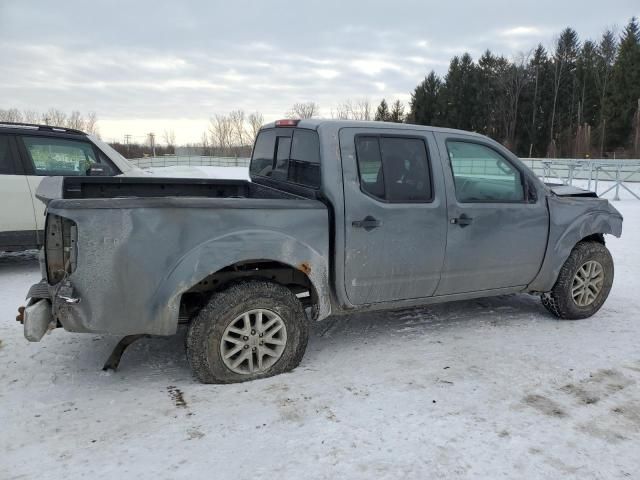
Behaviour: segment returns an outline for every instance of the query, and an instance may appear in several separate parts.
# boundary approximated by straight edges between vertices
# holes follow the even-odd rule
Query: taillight
[[[296,127],[298,124],[300,120],[298,119],[281,119],[283,120],[278,120],[275,122],[275,126],[278,127]]]
[[[47,218],[45,233],[45,258],[46,262],[48,283],[54,285],[60,282],[66,274],[70,274],[75,270],[77,250],[76,246],[77,238],[77,226],[73,221],[56,215],[50,214]]]

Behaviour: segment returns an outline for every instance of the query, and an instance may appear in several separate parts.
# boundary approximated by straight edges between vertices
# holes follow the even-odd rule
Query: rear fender
[[[177,326],[178,314],[182,294],[211,274],[236,263],[256,259],[279,262],[301,270],[308,276],[318,296],[318,320],[330,315],[331,309],[328,282],[327,262],[325,256],[295,238],[279,232],[260,230],[244,230],[210,240],[195,247],[178,260],[154,294],[152,304],[158,307],[156,315],[165,319]]]

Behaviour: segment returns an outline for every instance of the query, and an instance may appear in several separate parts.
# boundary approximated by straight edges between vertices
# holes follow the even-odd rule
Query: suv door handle
[[[352,226],[356,228],[363,228],[367,231],[369,231],[380,226],[381,226],[381,222],[377,220],[372,216],[368,215],[363,220],[357,221],[352,221]]]
[[[472,218],[463,213],[459,217],[455,218],[451,218],[450,221],[451,224],[456,224],[463,228],[471,224],[473,220]]]

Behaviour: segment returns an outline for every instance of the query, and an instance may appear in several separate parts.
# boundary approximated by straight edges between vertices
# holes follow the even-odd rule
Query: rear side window
[[[318,133],[312,130],[300,129],[276,129],[262,130],[257,138],[252,157],[250,171],[252,175],[272,178],[276,180],[284,181],[316,189],[320,187],[320,155]]]
[[[260,176],[270,176],[272,172],[275,148],[275,130],[264,130],[258,136],[254,148],[250,168],[251,173]]]
[[[15,174],[15,166],[10,144],[10,137],[7,135],[0,135],[0,174]]]
[[[82,176],[86,174],[92,163],[101,163],[96,157],[94,149],[90,143],[78,141],[56,138],[24,136],[22,140],[34,169],[35,175],[50,176],[58,175],[65,176]],[[107,169],[111,171],[110,165],[102,162]]]
[[[432,200],[432,191],[430,170],[426,147],[424,140],[416,138],[373,136],[358,136],[356,140],[356,148],[360,180],[362,190],[372,196],[384,201],[396,203],[428,202]]]

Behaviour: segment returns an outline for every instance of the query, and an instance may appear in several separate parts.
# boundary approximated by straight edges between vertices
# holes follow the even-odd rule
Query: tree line
[[[626,157],[640,155],[640,30],[637,19],[633,17],[619,37],[607,29],[598,41],[587,40],[581,42],[575,30],[566,27],[558,36],[552,52],[539,45],[529,53],[510,60],[487,51],[475,63],[468,53],[453,58],[443,79],[432,70],[413,91],[406,120],[410,123],[456,128],[478,132],[489,136],[502,143],[520,156],[539,157]],[[386,111],[386,105],[381,104],[378,111]]]
[[[87,115],[75,110],[70,113],[54,108],[50,108],[45,112],[40,112],[33,110],[21,110],[14,108],[0,109],[0,122],[22,123],[33,124],[41,124],[80,130],[89,133],[98,134],[97,116],[95,112],[89,112]]]

